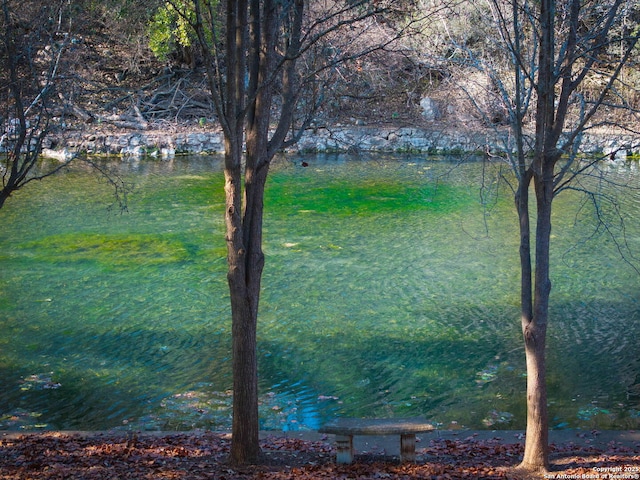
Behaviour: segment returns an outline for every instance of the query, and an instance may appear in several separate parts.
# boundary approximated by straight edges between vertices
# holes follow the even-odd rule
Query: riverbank
[[[200,432],[154,432],[144,433],[122,432],[3,432],[0,436],[0,480],[70,478],[91,480],[108,478],[153,479],[351,479],[472,479],[524,478],[513,469],[521,460],[523,439],[520,431],[460,431],[439,431],[419,436],[416,464],[399,464],[397,457],[397,438],[381,437],[356,437],[356,462],[350,465],[336,465],[332,437],[312,432],[261,432],[261,444],[264,454],[262,465],[238,468],[230,466],[227,462],[230,440],[228,433]],[[561,430],[551,432],[550,456],[552,467],[548,474],[528,478],[638,478],[640,474],[640,432],[591,432]]]
[[[289,151],[293,153],[352,153],[371,152],[394,153],[449,154],[474,153],[498,153],[515,148],[508,128],[474,129],[469,127],[434,123],[430,126],[369,126],[337,124],[309,129]],[[43,155],[54,158],[65,159],[78,152],[101,155],[121,155],[127,157],[169,158],[181,154],[215,154],[224,153],[223,133],[213,124],[183,126],[164,124],[152,126],[145,130],[102,129],[96,126],[93,130],[71,132],[64,140],[52,138],[47,143]],[[602,130],[584,134],[582,140],[582,151],[589,154],[603,154],[615,159],[623,159],[640,155],[640,138],[627,133]]]
[[[597,430],[562,429],[549,431],[549,444],[562,445],[572,444],[577,447],[591,447],[597,449],[605,449],[611,445],[635,449],[640,455],[640,430]],[[432,432],[418,435],[418,449],[431,441],[456,441],[465,440],[483,441],[494,440],[504,444],[520,444],[524,442],[525,432],[521,430],[477,430],[462,429],[458,430],[436,430]],[[38,431],[30,430],[10,431],[0,431],[0,441],[15,440],[25,437],[54,436],[70,436],[84,438],[98,436],[118,438],[133,436],[131,431],[117,430],[100,432],[88,431]],[[392,435],[380,436],[354,436],[354,448],[359,452],[384,455],[399,455],[399,444],[397,436]],[[319,433],[315,431],[260,431],[260,439],[277,438],[310,442],[324,442],[331,446],[334,441],[334,435]],[[134,433],[138,436],[161,437],[176,435],[176,432],[158,431],[143,431]],[[207,436],[207,432],[203,430],[195,430],[191,432],[180,432],[181,435]],[[230,438],[230,433],[218,431],[217,435]]]

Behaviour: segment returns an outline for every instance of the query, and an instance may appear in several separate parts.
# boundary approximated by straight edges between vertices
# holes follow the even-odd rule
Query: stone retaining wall
[[[355,126],[353,127],[317,128],[308,130],[290,151],[301,153],[365,152],[426,153],[432,154],[447,153],[502,151],[506,148],[514,148],[506,129],[502,132],[495,131],[477,132],[427,130],[418,128],[367,127]],[[69,150],[80,150],[92,153],[142,157],[147,156],[167,157],[179,154],[224,153],[223,135],[220,131],[201,131],[186,133],[168,133],[155,131],[114,134],[94,134],[69,144]],[[638,154],[640,150],[640,138],[629,135],[585,135],[582,141],[584,152],[612,154],[618,158]],[[58,157],[61,153],[48,150],[44,153]]]

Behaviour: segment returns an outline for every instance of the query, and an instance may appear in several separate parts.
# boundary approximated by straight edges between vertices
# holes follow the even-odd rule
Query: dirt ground
[[[0,436],[0,480],[35,479],[227,479],[455,479],[590,478],[595,479],[640,478],[640,432],[592,432],[571,430],[551,432],[550,458],[552,462],[550,472],[527,476],[514,469],[521,460],[524,433],[513,431],[466,431],[438,431],[418,437],[416,463],[401,464],[398,459],[399,441],[397,437],[355,437],[356,458],[351,465],[336,465],[333,437],[312,432],[264,432],[261,441],[263,460],[260,465],[237,468],[227,464],[230,438],[228,433],[200,432],[171,433],[95,432],[3,432]]]

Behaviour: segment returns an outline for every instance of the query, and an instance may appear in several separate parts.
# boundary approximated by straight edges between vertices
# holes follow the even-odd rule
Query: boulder
[[[441,118],[441,115],[438,107],[436,103],[432,98],[428,97],[423,97],[420,102],[420,106],[422,110],[422,116],[428,121],[435,121]]]

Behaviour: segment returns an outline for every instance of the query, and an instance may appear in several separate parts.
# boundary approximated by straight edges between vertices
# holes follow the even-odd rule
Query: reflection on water
[[[267,257],[259,322],[260,416],[263,429],[314,429],[333,416],[428,416],[443,427],[522,428],[525,422],[525,371],[518,316],[518,237],[510,192],[498,181],[498,168],[450,159],[321,156],[315,158],[280,158],[270,178],[267,191],[264,248]],[[107,185],[86,172],[72,171],[19,193],[0,213],[0,422],[0,428],[53,428],[76,429],[135,428],[158,429],[229,428],[231,415],[230,328],[224,239],[221,157],[177,158],[171,161],[117,161],[109,165],[134,185],[125,215],[107,211],[112,194]],[[602,229],[597,229],[592,209],[570,192],[557,200],[554,219],[552,300],[548,360],[550,410],[554,427],[637,428],[640,421],[639,276],[620,256],[619,247]],[[621,195],[629,253],[640,251],[640,227],[634,215],[640,202],[639,191],[630,190]],[[612,167],[610,178],[639,185],[635,164]],[[623,228],[610,218],[609,229]]]

